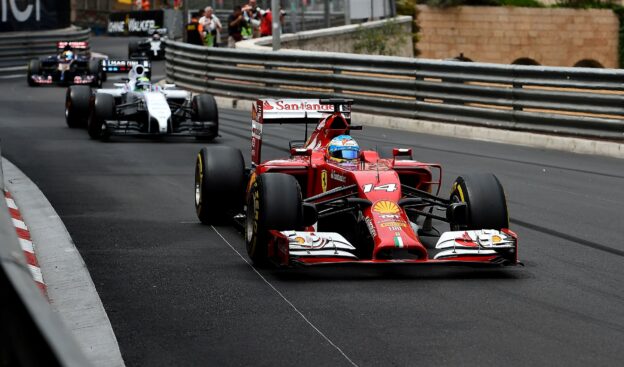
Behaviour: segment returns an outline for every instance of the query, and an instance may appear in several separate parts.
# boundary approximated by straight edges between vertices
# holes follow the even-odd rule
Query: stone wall
[[[356,41],[354,36],[360,29],[360,27],[369,28],[380,28],[384,26],[387,20],[368,22],[361,25],[349,25],[282,35],[281,40],[281,47],[285,49],[294,49],[315,51],[354,53],[354,45]],[[395,42],[393,56],[413,57],[413,51],[411,33],[411,26],[412,18],[408,16],[402,16],[393,19],[394,22],[398,23],[404,36],[399,39],[389,40],[386,42]],[[257,46],[270,46],[272,41],[271,37],[266,37],[255,40],[239,42],[236,46],[238,48],[247,48]]]
[[[420,13],[419,22],[421,29],[420,40],[418,44],[422,58],[443,59],[456,57],[461,54],[473,61],[510,64],[521,60],[525,63],[535,62],[540,65],[561,66],[574,66],[583,60],[585,65],[592,64],[610,68],[618,68],[618,37],[619,21],[610,9],[523,8],[519,7],[475,7],[469,6],[442,8],[419,6]]]

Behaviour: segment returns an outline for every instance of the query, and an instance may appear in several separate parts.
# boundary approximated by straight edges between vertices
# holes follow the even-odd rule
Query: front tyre
[[[461,225],[451,223],[451,230],[469,230],[492,229],[498,230],[509,227],[508,211],[504,192],[503,188],[496,176],[490,173],[480,173],[459,176],[453,184],[450,198],[451,202],[465,202],[467,205],[467,224]]]
[[[91,95],[91,89],[89,86],[79,85],[69,86],[66,93],[65,110],[65,116],[68,127],[73,128],[86,127],[89,117],[89,106]]]
[[[41,74],[40,73],[41,65],[41,63],[39,59],[33,59],[29,61],[27,73],[27,82],[29,86],[38,86],[38,85],[32,78],[32,76]]]
[[[195,168],[195,205],[196,213],[201,222],[205,224],[211,224],[224,223],[234,215],[242,213],[244,200],[245,184],[245,175],[244,160],[240,150],[226,146],[210,146],[202,148],[197,157]]]
[[[192,120],[200,122],[211,122],[215,124],[215,127],[207,134],[196,135],[197,140],[203,140],[208,141],[214,139],[218,134],[218,107],[215,99],[212,95],[204,94],[193,96],[191,105],[192,109]]]
[[[247,208],[245,230],[246,247],[249,256],[256,266],[265,266],[269,263],[268,250],[269,230],[296,230],[303,226],[303,209],[301,189],[296,179],[290,175],[279,173],[265,173],[256,177],[252,183],[247,199]]]
[[[90,60],[89,65],[89,74],[93,76],[94,77],[93,81],[91,85],[96,88],[101,88],[103,80],[102,79],[102,70],[100,62],[97,60]]]
[[[115,107],[115,102],[113,96],[109,95],[110,94],[97,93],[94,98],[93,107],[88,122],[87,128],[89,136],[95,140],[108,138],[106,126],[106,121],[112,120],[116,120]]]
[[[134,57],[138,57],[139,47],[139,43],[140,42],[132,40],[134,41],[130,41],[128,45],[128,59],[133,59]]]

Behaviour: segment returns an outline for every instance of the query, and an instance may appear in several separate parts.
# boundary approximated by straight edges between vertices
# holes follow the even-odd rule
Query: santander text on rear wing
[[[256,165],[260,164],[262,133],[264,124],[294,124],[317,123],[322,119],[335,113],[340,113],[348,121],[350,121],[351,104],[352,100],[336,99],[258,99],[252,106],[252,137],[251,141],[252,149],[252,163]]]

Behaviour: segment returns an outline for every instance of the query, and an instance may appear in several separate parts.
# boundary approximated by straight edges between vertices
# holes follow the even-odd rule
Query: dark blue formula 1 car
[[[87,42],[57,42],[58,54],[31,60],[28,65],[27,80],[29,86],[33,86],[53,84],[60,85],[90,85],[96,87],[100,87],[106,76],[101,64],[98,60],[92,59],[89,50],[89,46]]]

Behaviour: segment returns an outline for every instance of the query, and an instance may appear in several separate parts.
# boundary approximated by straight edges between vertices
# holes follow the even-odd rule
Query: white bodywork
[[[142,96],[149,117],[155,119],[158,123],[159,133],[167,133],[168,123],[172,113],[169,105],[166,99],[180,99],[189,100],[191,96],[190,92],[182,90],[176,90],[174,84],[167,84],[164,88],[156,85],[152,85],[151,90],[146,92],[133,92],[137,78],[145,75],[146,69],[141,65],[135,65],[128,74],[129,80],[125,83],[115,83],[116,88],[98,89],[96,93],[108,94],[116,98],[118,98],[128,93],[133,93]]]
[[[516,240],[512,236],[497,230],[472,230],[468,231],[451,231],[443,233],[440,237],[435,247],[441,250],[434,258],[437,259],[462,255],[493,255],[497,253],[494,249],[506,249],[515,248],[516,244]]]
[[[158,56],[161,49],[161,41],[159,40],[156,41],[152,40],[150,42],[150,49],[152,52],[154,56]]]
[[[167,133],[168,122],[171,115],[171,111],[166,98],[164,94],[159,92],[145,92],[143,95],[146,105],[147,110],[150,117],[155,119],[158,121],[159,131],[161,133]]]
[[[289,254],[295,256],[322,256],[341,257],[356,258],[353,252],[357,249],[347,241],[343,236],[338,233],[332,232],[311,232],[289,231],[280,232],[287,237],[289,241]]]

